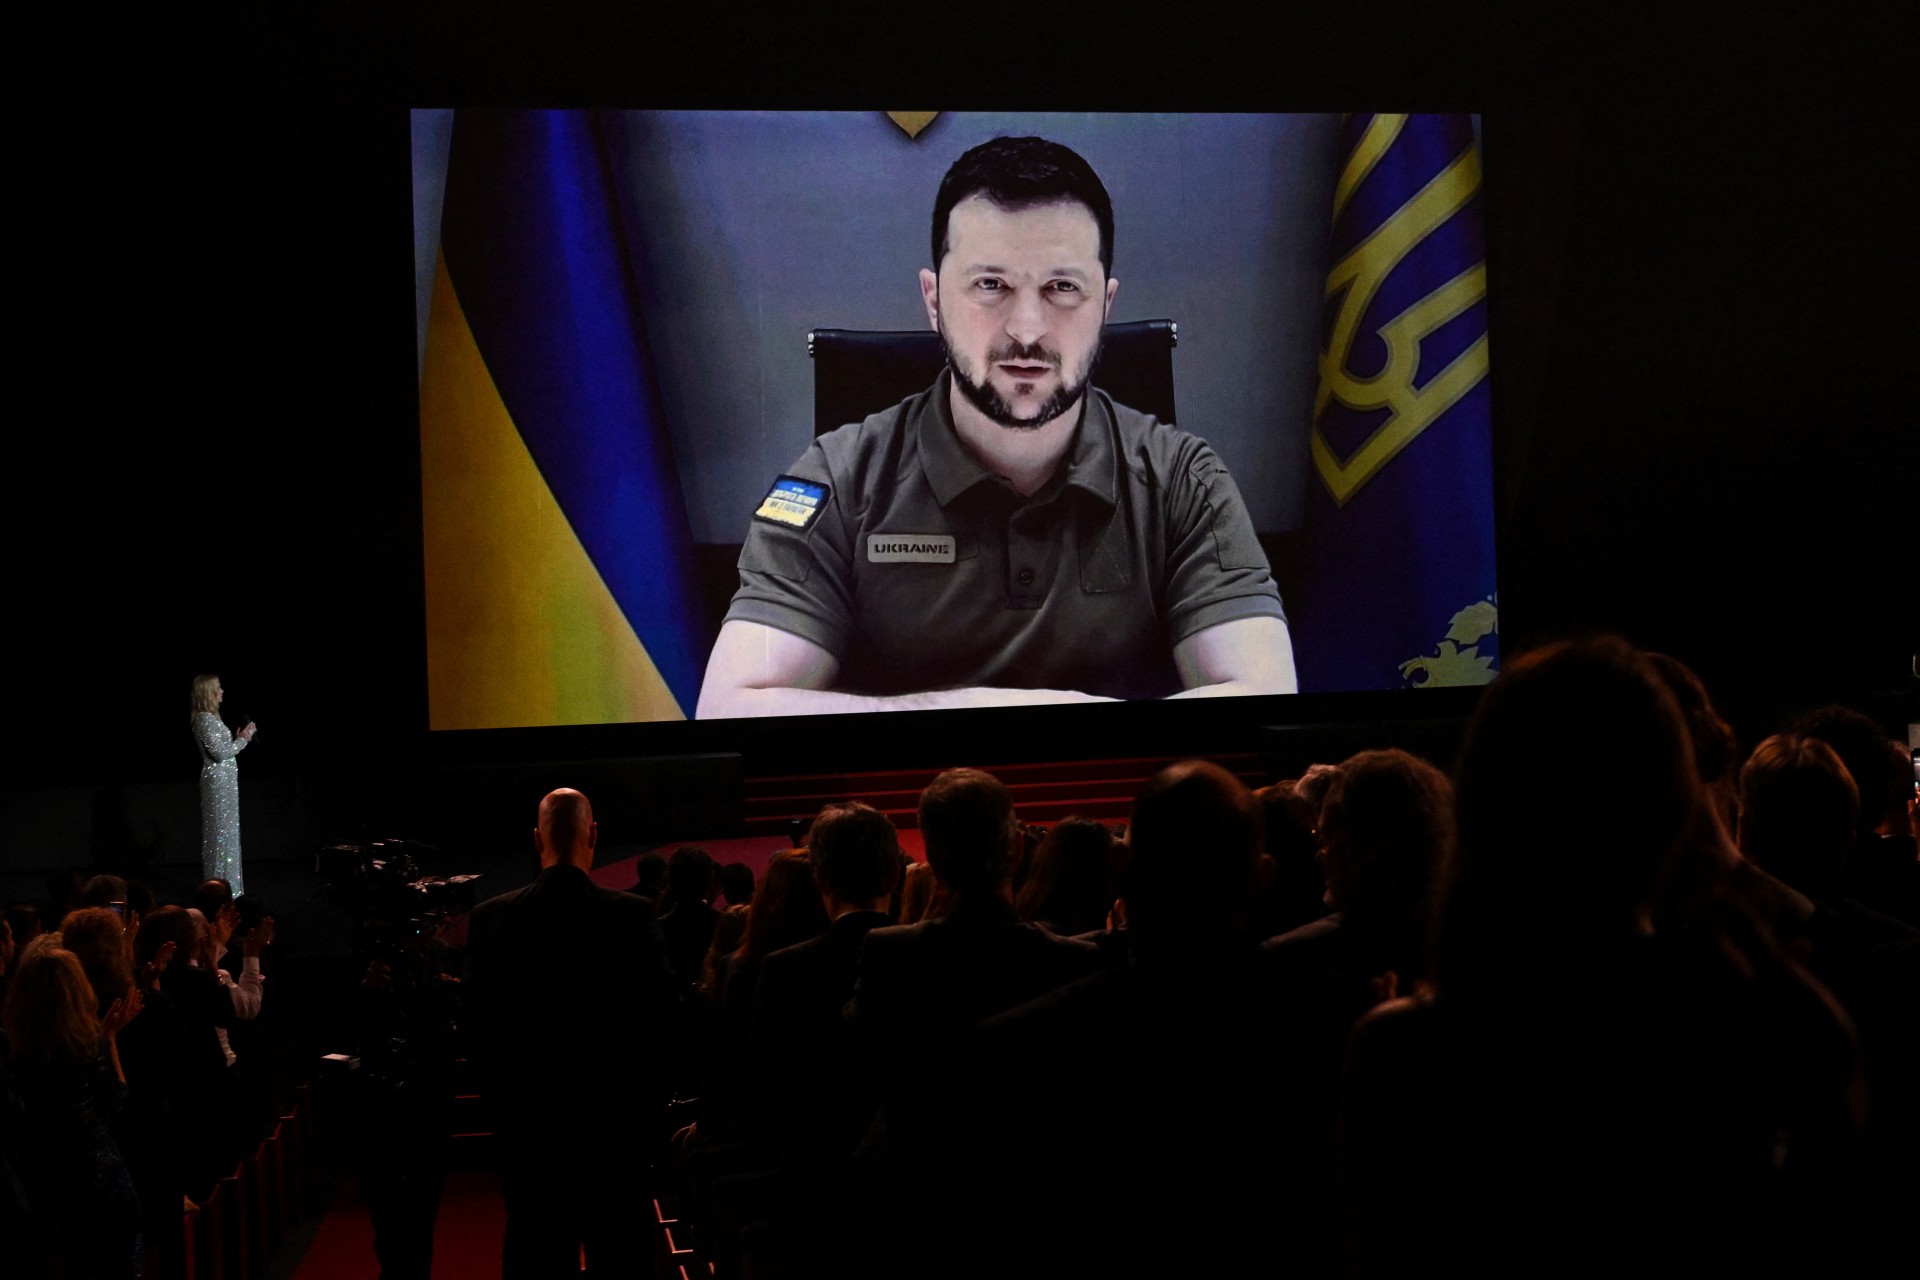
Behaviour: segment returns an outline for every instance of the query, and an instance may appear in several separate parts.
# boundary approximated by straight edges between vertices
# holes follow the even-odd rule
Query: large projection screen
[[[755,520],[797,502],[871,503],[871,476],[823,495],[807,486],[815,391],[805,336],[814,329],[930,330],[921,284],[936,190],[958,156],[995,137],[1043,136],[1085,157],[1112,199],[1115,297],[1108,321],[1173,319],[1176,430],[1196,438],[1227,475],[1258,547],[1216,555],[1237,577],[1284,576],[1285,632],[1301,692],[1484,684],[1498,667],[1486,299],[1476,123],[1469,115],[1217,114],[417,110],[412,121],[430,726],[475,729],[691,719]],[[902,626],[857,585],[844,593],[849,635],[829,688],[863,689],[861,629]],[[974,544],[861,542],[852,555],[864,575],[895,551],[920,575],[949,573]],[[1168,583],[1144,583],[1139,627],[1159,626],[1166,643],[1152,661],[1190,681],[1173,658],[1183,606]],[[1019,557],[988,537],[964,592],[1000,609]],[[926,621],[930,663],[998,624],[972,614]],[[1069,671],[1075,639],[1041,638],[1007,683]],[[1110,635],[1108,614],[1074,629],[1072,583],[1063,584],[1061,637]],[[1133,698],[1174,676],[1115,673],[1109,687]],[[1139,479],[1158,502],[1165,476]]]

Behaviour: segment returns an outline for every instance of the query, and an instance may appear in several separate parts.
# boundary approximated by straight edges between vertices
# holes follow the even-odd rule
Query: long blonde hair
[[[196,715],[203,712],[219,716],[219,703],[214,691],[219,682],[218,674],[202,674],[194,677],[191,688],[190,707],[190,720]]]
[[[55,946],[28,949],[7,990],[3,1018],[12,1058],[16,1063],[41,1067],[90,1061],[98,1050],[102,1029],[96,1013],[96,996],[75,953]]]

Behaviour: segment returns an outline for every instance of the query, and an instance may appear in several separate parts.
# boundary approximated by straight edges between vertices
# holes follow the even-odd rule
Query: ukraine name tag
[[[831,491],[828,485],[783,475],[779,477],[754,514],[755,518],[801,530],[806,530],[825,506]]]
[[[867,559],[872,563],[929,563],[950,564],[956,561],[956,539],[954,535],[903,533],[868,534],[867,541]]]

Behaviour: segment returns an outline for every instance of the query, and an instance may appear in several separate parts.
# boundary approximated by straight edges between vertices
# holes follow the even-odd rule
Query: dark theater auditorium
[[[1913,570],[1920,460],[1893,350],[1914,340],[1910,13],[1889,4],[1400,4],[1028,6],[234,3],[22,14],[15,61],[44,68],[16,135],[29,308],[19,366],[70,399],[57,429],[16,422],[4,513],[21,722],[0,773],[0,1275],[68,1280],[766,1280],[1018,1277],[1827,1277],[1914,1274],[1920,1155],[1920,620]]]

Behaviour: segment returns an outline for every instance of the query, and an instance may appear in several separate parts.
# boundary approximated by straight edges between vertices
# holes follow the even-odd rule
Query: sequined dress
[[[204,760],[199,778],[202,812],[202,860],[204,877],[227,879],[235,896],[243,894],[236,754],[247,745],[247,738],[236,738],[216,714],[201,711],[193,717],[193,730]]]

